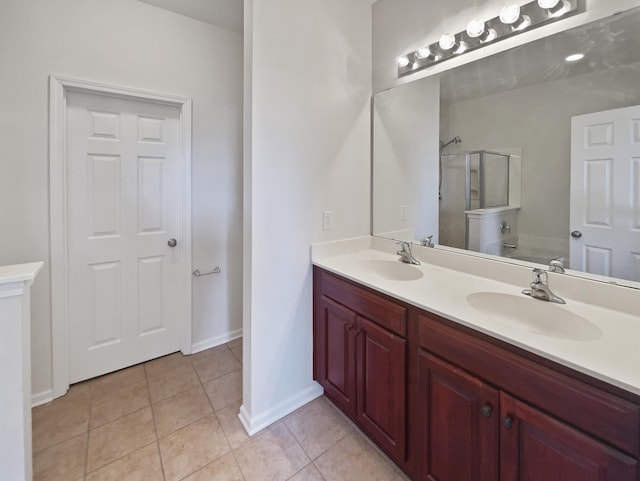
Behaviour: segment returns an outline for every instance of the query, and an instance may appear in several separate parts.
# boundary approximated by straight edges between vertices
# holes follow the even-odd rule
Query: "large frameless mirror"
[[[436,244],[498,256],[505,260],[521,260],[546,264],[559,257],[569,269],[625,280],[635,288],[640,280],[640,27],[640,7],[476,61],[374,95],[373,128],[373,200],[372,231],[374,235],[419,242],[432,234]]]

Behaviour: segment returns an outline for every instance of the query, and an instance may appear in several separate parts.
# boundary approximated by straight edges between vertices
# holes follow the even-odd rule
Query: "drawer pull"
[[[511,417],[507,416],[502,420],[502,424],[505,428],[509,430],[512,429],[513,425],[513,420]]]
[[[491,406],[487,405],[486,405],[481,408],[481,412],[482,416],[487,417],[487,418],[491,416],[492,412],[492,410]]]

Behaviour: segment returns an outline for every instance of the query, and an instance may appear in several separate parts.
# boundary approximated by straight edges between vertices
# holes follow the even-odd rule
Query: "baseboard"
[[[203,351],[207,349],[221,345],[231,341],[238,338],[242,337],[243,333],[243,329],[239,329],[214,337],[201,341],[197,342],[192,345],[192,354]]]
[[[54,399],[53,389],[48,389],[39,393],[32,394],[31,399],[31,407],[33,408],[49,402]]]
[[[318,397],[323,394],[323,388],[314,380],[313,384],[303,391],[283,401],[274,407],[255,416],[250,416],[244,405],[241,406],[238,416],[244,428],[250,436],[252,436]]]

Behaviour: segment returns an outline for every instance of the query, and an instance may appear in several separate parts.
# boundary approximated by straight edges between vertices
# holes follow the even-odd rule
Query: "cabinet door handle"
[[[482,416],[487,417],[487,418],[491,416],[492,412],[492,410],[491,406],[487,404],[481,408],[481,412]]]
[[[345,324],[345,331],[347,332],[351,332],[349,331],[353,330],[354,326],[351,324]]]
[[[513,420],[511,417],[507,416],[502,421],[502,425],[507,429],[512,429],[513,425]]]
[[[358,336],[362,334],[362,329],[359,329],[355,331],[355,335]]]

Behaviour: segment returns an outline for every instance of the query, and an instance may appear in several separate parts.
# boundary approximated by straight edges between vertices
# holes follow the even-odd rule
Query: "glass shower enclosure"
[[[440,244],[461,248],[468,248],[467,229],[467,212],[481,209],[489,209],[509,205],[509,173],[510,155],[503,153],[487,150],[479,150],[456,154],[442,154],[441,159],[441,170],[442,180],[440,192],[440,225],[439,230]]]

